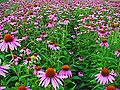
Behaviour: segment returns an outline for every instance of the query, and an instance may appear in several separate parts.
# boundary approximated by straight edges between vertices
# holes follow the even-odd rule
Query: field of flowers
[[[12,1],[4,2],[0,3],[0,90],[120,90],[120,5],[119,1],[90,0],[86,1],[80,0],[28,0],[10,0]]]

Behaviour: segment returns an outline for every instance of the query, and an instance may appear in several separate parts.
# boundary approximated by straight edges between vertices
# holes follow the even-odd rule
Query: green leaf
[[[0,58],[4,60],[5,55],[1,54],[0,57]]]
[[[15,81],[19,78],[16,76],[11,77],[7,82],[7,86],[11,81]]]
[[[74,87],[69,90],[75,90],[76,85],[74,85]]]
[[[80,79],[80,77],[78,76],[74,76],[71,78],[76,79]]]
[[[12,54],[9,54],[4,57],[7,57],[12,56]]]
[[[96,88],[97,88],[101,85],[99,84],[98,84],[91,90],[96,90]]]
[[[16,72],[16,68],[15,70],[14,66],[9,67],[12,69],[10,70],[14,70],[12,71]]]
[[[29,75],[24,75],[19,78],[20,80],[20,81],[24,78],[31,76]]]
[[[62,86],[60,86],[59,90],[64,90],[64,87]]]

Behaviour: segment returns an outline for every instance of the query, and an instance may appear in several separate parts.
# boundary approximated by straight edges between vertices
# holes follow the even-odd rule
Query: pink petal
[[[1,51],[4,51],[7,44],[8,43],[3,43],[3,45],[1,47]]]
[[[61,81],[60,82],[59,78],[55,77],[56,80],[62,85],[63,85]]]
[[[51,78],[51,81],[54,88],[56,90],[56,86],[57,86],[55,81],[54,78]]]
[[[0,75],[1,75],[5,77],[5,73],[4,72],[0,70]]]
[[[2,69],[10,69],[10,65],[5,65],[0,67],[4,68]]]
[[[46,78],[46,75],[44,74],[40,80],[39,86]]]
[[[110,45],[106,42],[105,45],[107,47]]]
[[[100,43],[100,46],[104,46],[104,44],[102,43]]]
[[[50,78],[47,78],[47,80],[44,86],[47,87],[50,82]]]

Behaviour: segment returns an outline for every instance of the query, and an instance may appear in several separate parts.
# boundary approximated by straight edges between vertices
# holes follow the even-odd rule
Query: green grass
[[[7,1],[5,0],[0,0],[0,3],[5,2]]]

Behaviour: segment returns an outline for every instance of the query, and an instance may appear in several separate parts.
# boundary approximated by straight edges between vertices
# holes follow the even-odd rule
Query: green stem
[[[15,72],[18,78],[18,82],[20,83],[19,74],[17,70],[16,65],[13,65],[15,69]],[[10,51],[12,56],[12,59],[14,59],[13,53],[11,49]]]

